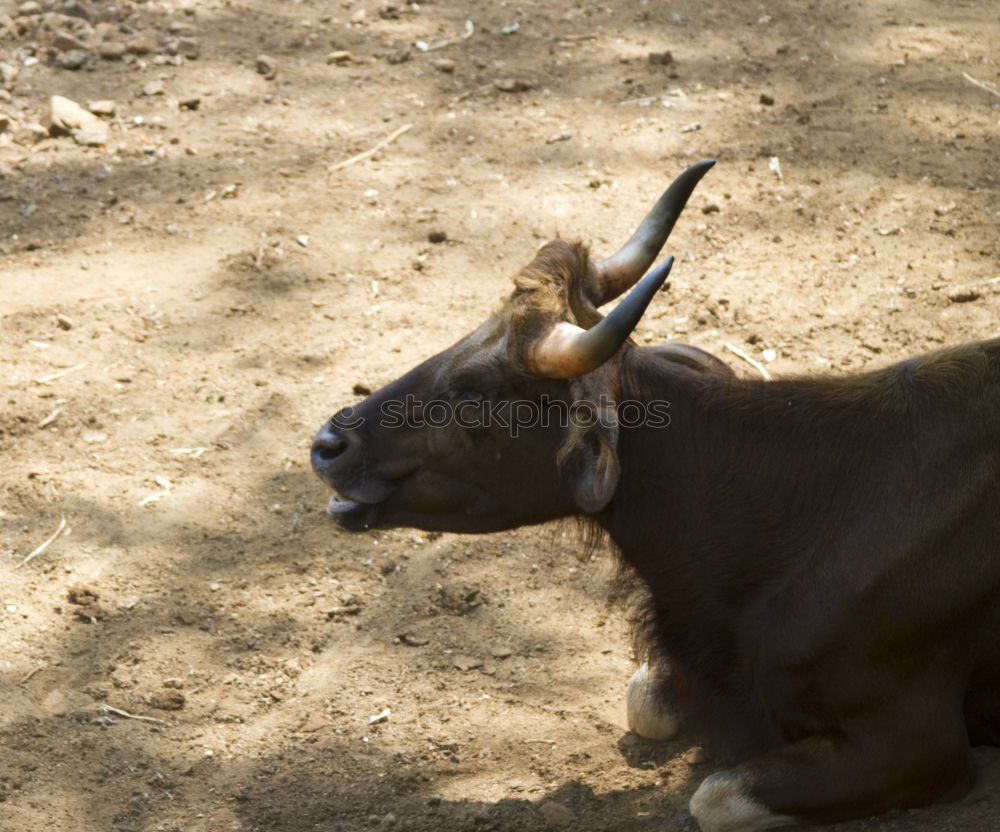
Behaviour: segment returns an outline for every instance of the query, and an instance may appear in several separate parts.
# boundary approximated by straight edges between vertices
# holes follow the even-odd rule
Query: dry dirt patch
[[[685,801],[711,766],[682,739],[658,748],[630,740],[623,730],[622,692],[632,666],[623,612],[607,602],[608,563],[576,560],[579,544],[560,529],[532,529],[474,539],[405,530],[349,537],[332,533],[306,459],[311,434],[332,411],[465,334],[507,290],[509,274],[554,234],[588,239],[599,254],[619,244],[661,189],[690,161],[718,158],[673,236],[674,283],[642,322],[638,339],[690,341],[753,373],[724,347],[729,342],[777,372],[859,370],[944,344],[1000,334],[1000,108],[996,10],[991,2],[768,3],[531,3],[105,2],[0,3],[0,302],[4,399],[0,414],[0,697],[0,828],[9,830],[195,830],[526,829],[635,830],[691,827]],[[1000,813],[997,754],[981,752],[982,784],[964,803],[840,826],[841,830],[992,830]],[[96,122],[50,131],[51,96],[93,106]],[[18,566],[64,519],[68,528],[24,567]],[[330,170],[398,134],[376,154]]]

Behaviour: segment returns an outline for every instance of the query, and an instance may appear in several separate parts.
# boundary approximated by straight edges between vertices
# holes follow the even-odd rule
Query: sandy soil
[[[0,299],[3,383],[0,418],[0,830],[63,832],[425,830],[663,830],[693,828],[686,800],[713,765],[686,737],[655,747],[625,733],[623,691],[632,667],[624,612],[609,600],[610,559],[579,560],[573,535],[544,527],[476,538],[401,530],[349,536],[333,531],[307,458],[311,436],[328,415],[469,331],[508,290],[509,275],[552,235],[584,238],[601,254],[617,247],[661,190],[690,161],[718,158],[672,237],[673,290],[655,301],[636,337],[693,342],[752,374],[724,345],[735,344],[775,373],[860,370],[945,344],[1000,335],[1000,95],[978,84],[1000,84],[1000,21],[990,0],[739,3],[437,0],[418,6],[341,1],[0,2]],[[982,783],[965,802],[839,826],[838,830],[995,830],[1000,812],[1000,753],[981,750]],[[48,133],[49,96],[116,102],[97,147]],[[409,124],[411,128],[373,157],[331,170]],[[429,52],[416,48],[463,34],[471,19],[473,36]],[[66,528],[44,551],[20,565],[66,518]]]

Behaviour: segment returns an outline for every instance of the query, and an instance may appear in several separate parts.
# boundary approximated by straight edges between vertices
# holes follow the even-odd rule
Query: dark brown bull
[[[795,378],[770,382],[739,380],[706,353],[677,345],[645,348],[626,339],[669,269],[669,262],[646,276],[606,319],[595,310],[633,285],[653,261],[693,188],[712,163],[702,163],[681,174],[619,254],[594,265],[582,246],[552,241],[516,277],[512,297],[476,331],[325,425],[312,445],[313,468],[339,492],[328,508],[340,526],[352,530],[401,526],[462,532],[484,532],[578,516],[606,533],[647,590],[652,666],[641,667],[629,686],[630,721],[641,734],[665,737],[682,717],[709,731],[737,763],[703,781],[690,806],[705,832],[754,831],[797,821],[827,822],[960,797],[973,785],[972,744],[1000,744],[1000,340],[961,346],[851,377]]]

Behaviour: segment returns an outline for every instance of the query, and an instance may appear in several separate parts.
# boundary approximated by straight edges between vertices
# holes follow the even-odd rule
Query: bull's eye
[[[454,397],[457,402],[465,402],[480,403],[485,400],[485,394],[479,391],[468,389],[460,389],[454,395]]]

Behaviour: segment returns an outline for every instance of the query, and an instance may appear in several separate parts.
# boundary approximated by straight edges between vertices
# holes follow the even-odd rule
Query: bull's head
[[[583,246],[560,241],[548,242],[515,278],[515,289],[503,306],[475,331],[361,402],[336,414],[318,433],[311,449],[316,474],[339,493],[330,500],[329,512],[346,530],[407,526],[430,530],[485,533],[572,515],[600,513],[613,498],[619,479],[618,442],[619,365],[624,351],[635,348],[627,339],[669,272],[672,258],[642,277],[660,251],[696,184],[715,162],[707,161],[690,167],[668,188],[621,251],[595,264]],[[634,290],[605,318],[596,310],[634,285]]]

